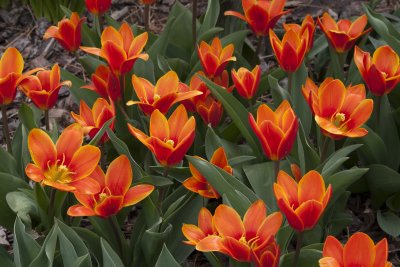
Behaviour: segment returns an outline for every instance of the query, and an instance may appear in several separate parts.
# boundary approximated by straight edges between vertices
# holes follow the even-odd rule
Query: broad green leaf
[[[101,265],[99,266],[104,266],[102,263],[102,259],[103,257],[101,245],[100,241],[100,237],[93,231],[89,229],[80,227],[74,227],[73,229],[80,237],[85,243],[90,251],[94,258]]]
[[[383,231],[384,231],[393,237],[396,238],[400,235],[400,219],[397,215],[390,211],[382,213],[381,210],[378,210],[377,215],[377,220],[379,225]]]
[[[159,256],[157,261],[155,267],[179,267],[181,266],[174,258],[170,252],[165,244],[164,243],[160,256]]]
[[[25,224],[30,225],[31,221],[30,214],[32,214],[36,216],[38,216],[38,211],[36,205],[36,204],[33,199],[23,192],[11,192],[6,195],[6,199],[9,206],[21,219]]]
[[[92,139],[89,143],[89,145],[94,145],[94,146],[98,145],[101,139],[106,132],[106,131],[112,123],[113,122],[115,118],[112,118],[110,119],[104,123],[104,124]]]
[[[0,164],[0,172],[8,173],[13,175],[18,176],[17,163],[14,157],[9,153],[1,147],[0,148],[0,159],[1,157],[2,164]]]
[[[81,87],[85,85],[85,82],[81,79],[77,77],[73,74],[67,71],[68,70],[61,69],[61,76],[63,80],[70,80],[72,83],[72,87],[69,89],[72,94],[75,98],[77,103],[79,104],[79,103],[82,99],[87,105],[92,106],[97,98],[99,98],[99,95],[95,92],[91,90],[87,89]]]
[[[328,157],[323,164],[323,167],[321,166],[320,166],[316,169],[320,170],[321,168],[322,167],[322,169],[321,173],[326,174],[324,175],[328,174],[337,169],[337,163],[340,159],[345,157],[347,156],[354,151],[362,146],[361,144],[357,144],[353,145],[347,146],[337,151]]]
[[[326,185],[330,184],[332,185],[333,197],[335,199],[341,195],[350,185],[354,183],[359,179],[365,174],[367,173],[369,169],[367,168],[352,168],[354,169],[345,170],[334,174],[325,178],[326,180]]]
[[[208,0],[207,8],[202,24],[199,29],[198,32],[198,36],[202,35],[204,33],[215,26],[218,20],[220,11],[220,5],[218,0]]]
[[[170,234],[173,227],[171,224],[165,225],[163,227],[161,220],[159,222],[149,229],[146,230],[142,237],[141,243],[142,247],[142,251],[146,260],[147,266],[154,266],[157,260],[158,255],[160,255],[163,246]]]
[[[386,200],[386,204],[389,209],[395,212],[400,212],[400,192],[398,193],[393,195]]]
[[[14,237],[13,250],[15,265],[15,267],[28,267],[30,263],[34,260],[40,251],[41,247],[26,231],[25,225],[23,224],[19,217],[15,220],[14,231]]]
[[[322,258],[322,252],[318,250],[314,249],[306,249],[302,248],[300,256],[298,262],[296,266],[299,267],[319,267],[319,265],[318,260]],[[282,256],[281,259],[279,267],[289,267],[293,266],[294,255],[294,251],[290,253]]]
[[[105,239],[101,238],[100,240],[103,256],[103,266],[116,267],[124,267],[124,265],[122,261],[119,257],[118,255],[107,242]]]
[[[29,267],[41,267],[45,266],[52,267],[53,265],[55,254],[57,244],[58,236],[58,229],[57,227],[53,227],[49,233],[48,233],[44,242],[43,243],[40,251],[36,258],[30,263]]]
[[[11,259],[9,252],[4,248],[6,247],[0,246],[0,261],[2,265],[2,267],[13,267],[14,265],[12,258]]]
[[[27,104],[23,103],[20,108],[18,112],[19,116],[19,118],[24,126],[25,126],[28,132],[33,129],[36,128],[38,128],[38,126],[36,123],[35,115],[32,109]]]

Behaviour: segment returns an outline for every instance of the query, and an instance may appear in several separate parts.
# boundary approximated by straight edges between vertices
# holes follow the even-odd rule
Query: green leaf
[[[400,192],[400,174],[396,171],[384,165],[374,164],[369,166],[369,171],[365,174],[371,194],[372,203],[375,208],[379,208],[385,201],[388,197],[394,193]]]
[[[141,242],[142,246],[142,251],[146,260],[147,266],[154,266],[156,262],[157,258],[161,251],[163,246],[170,234],[173,226],[169,224],[163,227],[161,226],[162,221],[160,221],[149,229],[144,232]]]
[[[31,219],[29,215],[32,214],[36,216],[38,216],[38,211],[36,205],[36,204],[33,199],[23,192],[11,192],[6,195],[6,199],[9,206],[21,219],[25,224],[30,225],[31,225]]]
[[[29,267],[41,267],[46,266],[50,267],[53,266],[54,259],[56,247],[57,246],[58,234],[58,229],[57,227],[53,227],[46,237],[45,241],[44,241],[40,251],[36,258],[32,261]]]
[[[254,153],[259,157],[262,155],[257,137],[256,136],[251,129],[248,119],[248,112],[244,106],[231,94],[224,89],[203,76],[199,76],[206,84],[215,97],[222,103],[226,111],[232,119],[244,137],[252,148]]]
[[[33,129],[36,128],[38,128],[38,126],[36,123],[35,115],[33,111],[27,104],[23,103],[22,104],[18,112],[19,117],[22,123],[26,128],[28,132]]]
[[[369,169],[367,168],[352,168],[354,169],[346,170],[342,171],[334,174],[326,178],[326,183],[332,185],[333,196],[335,199],[339,197],[348,187],[354,183],[359,179],[365,174],[367,173]]]
[[[8,173],[16,176],[18,175],[17,164],[17,163],[14,157],[9,153],[1,147],[0,148],[0,156],[2,163],[1,165],[0,163],[0,172]]]
[[[112,118],[110,119],[104,123],[104,124],[101,128],[92,139],[89,143],[89,145],[92,145],[97,146],[103,136],[114,120],[116,118]]]
[[[0,261],[2,265],[2,267],[13,267],[14,265],[14,264],[11,258],[9,253],[8,252],[5,248],[6,247],[0,246]]]
[[[318,262],[322,257],[322,252],[318,250],[312,249],[305,249],[303,248],[299,257],[296,267],[319,267],[319,263]],[[280,266],[281,267],[291,267],[293,264],[294,256],[294,252],[281,256]]]
[[[87,89],[81,87],[85,85],[85,82],[81,79],[77,77],[73,74],[67,71],[68,70],[61,69],[61,76],[63,80],[70,80],[72,83],[72,87],[69,89],[78,104],[82,99],[88,106],[92,106],[97,98],[99,98],[99,95],[95,92],[91,90]]]
[[[15,265],[17,267],[27,267],[36,257],[40,251],[40,246],[32,237],[32,236],[26,233],[25,226],[17,216],[14,227],[14,239],[13,250]]]
[[[333,173],[341,166],[343,162],[343,158],[345,158],[351,153],[362,146],[361,144],[357,144],[353,145],[347,146],[337,151],[331,155],[329,157],[323,164],[322,170],[321,173],[323,176],[327,176]],[[322,167],[320,166],[317,168],[319,169]]]
[[[100,266],[104,266],[102,263],[102,259],[103,257],[101,245],[99,236],[91,230],[86,228],[78,227],[73,227],[74,230],[86,244],[89,250],[95,259],[96,259]]]
[[[164,243],[160,256],[159,256],[157,261],[155,267],[179,267],[181,266],[174,258],[170,252],[165,244]]]
[[[217,23],[220,11],[220,5],[218,0],[208,0],[207,8],[202,24],[199,29],[198,32],[198,36],[202,35],[204,33],[214,27],[215,27],[216,23]]]
[[[385,165],[388,161],[387,159],[389,154],[386,146],[381,137],[375,132],[371,128],[364,126],[368,130],[368,134],[362,138],[354,139],[354,142],[359,142],[364,145],[358,149],[357,154],[360,159],[363,163],[368,164],[381,164]]]
[[[397,215],[390,211],[382,213],[381,210],[378,210],[377,215],[377,220],[379,225],[383,231],[384,231],[393,237],[396,238],[400,235],[400,219]]]
[[[400,192],[398,193],[393,195],[386,200],[386,204],[389,209],[395,212],[400,212]]]
[[[105,239],[101,238],[100,240],[103,256],[103,266],[118,267],[124,267],[124,265],[122,261],[119,257],[118,255],[107,242]]]

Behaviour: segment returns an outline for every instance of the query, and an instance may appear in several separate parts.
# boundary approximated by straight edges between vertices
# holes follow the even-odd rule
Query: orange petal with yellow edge
[[[166,141],[171,138],[170,137],[170,129],[167,118],[158,110],[155,110],[151,115],[150,120],[150,124],[149,128],[150,136],[157,138],[161,140]]]
[[[67,214],[70,216],[76,217],[79,216],[95,216],[96,214],[94,211],[94,210],[79,204],[72,206],[68,209]]]
[[[98,182],[94,179],[89,177],[84,177],[86,178],[75,181],[73,181],[68,185],[75,187],[77,192],[84,194],[96,194],[100,192],[101,188]]]
[[[252,204],[248,209],[245,214],[243,219],[244,229],[245,227],[246,240],[249,240],[253,238],[257,235],[257,232],[260,227],[263,223],[266,217],[266,215],[267,209],[265,204],[262,200],[258,200]]]
[[[298,184],[298,199],[300,204],[309,200],[315,200],[319,202],[321,202],[325,194],[325,184],[323,179],[321,175],[316,171],[312,170],[305,174]]]
[[[343,266],[343,247],[341,243],[334,237],[332,236],[328,236],[325,241],[323,249],[323,256],[326,257],[331,257],[335,259],[341,265],[339,266]]]
[[[72,158],[70,163],[68,167],[73,173],[73,179],[78,180],[85,177],[90,175],[94,170],[98,164],[100,157],[100,149],[94,146],[90,145],[86,145],[81,147],[77,150]]]
[[[343,252],[343,260],[344,266],[372,266],[375,258],[375,247],[374,243],[370,237],[363,233],[359,232],[352,235],[344,247]]]
[[[106,175],[105,184],[109,189],[112,195],[119,196],[123,196],[128,190],[132,182],[132,169],[129,160],[125,155],[122,155],[112,161],[107,170]]]
[[[4,52],[0,60],[0,78],[2,78],[11,73],[16,73],[21,74],[23,70],[24,66],[24,61],[21,54],[20,53],[17,48],[11,47]]]
[[[183,224],[182,228],[182,232],[184,236],[188,239],[191,245],[195,245],[201,240],[205,238],[206,236],[200,228],[194,225],[190,224]]]
[[[57,159],[61,161],[64,165],[68,166],[75,152],[81,147],[83,140],[83,128],[78,123],[74,123],[66,128],[64,130],[60,136],[56,143]]]
[[[56,154],[56,149],[54,144],[50,137],[42,130],[38,129],[34,129],[29,132],[28,138],[28,148],[32,158],[33,162],[38,166],[43,169],[47,168],[48,164],[54,163],[57,157]]]
[[[301,203],[299,207],[294,211],[297,215],[302,221],[305,230],[306,229],[311,229],[317,224],[320,217],[324,210],[322,203],[315,200],[308,200],[308,201]]]
[[[124,204],[123,202],[124,207],[132,205],[134,205],[149,196],[153,191],[155,187],[152,185],[145,184],[141,184],[130,188],[126,193],[124,199]]]
[[[45,179],[43,172],[43,170],[39,167],[38,166],[31,163],[30,163],[26,166],[25,171],[26,175],[32,180],[36,182],[40,182]]]
[[[244,235],[245,229],[241,219],[238,213],[232,208],[223,204],[218,206],[216,210],[215,209],[214,220],[215,226],[219,234],[223,237],[231,237],[238,240]]]
[[[225,237],[220,240],[220,247],[221,245],[220,251],[228,255],[238,261],[250,262],[250,247],[246,244],[232,237],[228,236]]]
[[[221,247],[220,243],[221,241],[221,237],[213,235],[209,235],[211,236],[208,236],[199,241],[196,246],[196,250],[204,252],[217,251],[219,251]]]

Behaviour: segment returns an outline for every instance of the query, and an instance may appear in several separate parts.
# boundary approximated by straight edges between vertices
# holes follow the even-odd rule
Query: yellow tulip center
[[[68,167],[62,164],[60,165],[54,164],[56,165],[48,166],[48,171],[44,173],[45,178],[50,181],[65,184],[70,183],[72,180],[71,175],[75,174],[69,170]]]
[[[154,98],[154,102],[159,100],[161,97],[159,94],[155,94],[153,100]]]
[[[337,113],[335,116],[334,122],[335,126],[339,127],[344,121],[345,121],[346,117],[344,113]]]
[[[173,147],[175,143],[174,142],[174,141],[170,139],[166,141],[166,145],[167,144]]]
[[[99,196],[99,202],[102,202],[106,197],[107,199],[107,194],[103,192],[104,193],[100,193]]]

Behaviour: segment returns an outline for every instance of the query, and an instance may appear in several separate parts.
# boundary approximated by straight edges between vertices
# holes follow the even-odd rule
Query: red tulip
[[[400,62],[399,57],[395,51],[389,46],[382,46],[377,49],[374,53],[372,59],[369,53],[363,51],[358,47],[356,45],[354,55],[354,60],[367,86],[374,95],[381,96],[390,93],[396,86],[400,81]]]
[[[198,194],[206,198],[215,198],[217,199],[221,197],[216,190],[210,185],[204,176],[189,162],[189,166],[192,176],[184,181],[182,184],[189,190]],[[228,162],[225,152],[224,148],[220,146],[214,153],[210,161],[210,163],[222,169],[231,174],[232,174],[232,169]]]
[[[252,71],[250,71],[248,69],[241,67],[237,72],[233,69],[231,74],[234,85],[238,92],[240,96],[246,99],[250,99],[253,98],[258,88],[261,76],[261,70],[259,66],[258,64]]]
[[[46,70],[38,72],[35,76],[28,76],[23,79],[20,83],[20,87],[23,92],[27,95],[38,108],[42,110],[47,110],[53,107],[56,103],[58,99],[58,93],[62,86],[67,86],[69,87],[73,84],[69,81],[60,82],[60,67],[56,63],[51,70]]]
[[[132,181],[132,169],[129,160],[124,154],[112,161],[107,170],[106,175],[98,165],[95,170],[90,176],[97,181],[101,188],[99,192],[94,194],[89,194],[75,193],[75,196],[80,203],[69,208],[67,212],[69,216],[93,216],[108,217],[116,214],[123,208],[136,204],[151,194],[154,189],[154,185],[142,184],[131,187]]]
[[[48,28],[44,35],[44,39],[46,40],[50,38],[55,38],[59,43],[62,46],[67,50],[71,52],[75,52],[79,47],[81,43],[81,30],[82,24],[86,18],[80,18],[78,13],[72,12],[70,19],[64,19],[59,22],[57,28],[56,26],[52,26]]]
[[[260,105],[257,111],[257,116],[256,121],[250,112],[248,117],[250,125],[260,141],[264,152],[268,158],[274,161],[281,160],[289,154],[295,141],[298,129],[298,120],[288,101],[284,100],[274,113],[266,104]]]
[[[364,31],[368,21],[367,16],[363,15],[359,17],[353,22],[347,19],[340,20],[336,23],[330,15],[326,11],[322,17],[317,19],[317,21],[321,29],[324,33],[332,47],[339,53],[342,53],[352,48],[358,38],[370,31],[370,29]]]
[[[96,15],[102,14],[106,12],[110,9],[112,0],[85,0],[86,7],[89,12],[92,13]]]
[[[274,183],[274,192],[279,208],[285,215],[291,227],[300,232],[314,228],[325,209],[330,199],[332,192],[332,188],[330,184],[326,190],[324,181],[321,175],[315,171],[310,171],[302,177],[298,183],[284,171],[279,171],[277,179],[277,183]]]
[[[10,47],[5,51],[0,60],[0,105],[7,105],[13,102],[14,98],[15,98],[16,94],[17,87],[21,79],[24,66],[24,61],[19,51],[15,47]]]
[[[237,17],[247,22],[253,32],[258,36],[265,36],[269,34],[269,30],[273,28],[281,16],[282,16],[290,11],[283,11],[286,1],[284,0],[242,0],[244,15],[234,11],[227,11],[223,14]]]
[[[181,161],[192,144],[195,136],[195,125],[196,123],[194,117],[188,118],[186,110],[184,106],[180,105],[171,115],[168,120],[159,110],[155,110],[151,115],[150,120],[150,125],[149,130],[150,136],[147,135],[140,130],[128,124],[129,131],[153,153],[161,165],[166,166],[173,166],[177,164]]]
[[[373,267],[392,267],[391,263],[387,261],[388,255],[388,243],[386,238],[383,239],[375,245],[372,239],[367,235],[361,232],[357,232],[350,237],[348,241],[344,246],[333,236],[328,236],[324,244],[323,251],[323,258],[319,260],[319,267],[350,267],[354,266]]]
[[[308,41],[306,52],[309,52],[313,46],[313,42],[315,30],[315,24],[313,18],[309,15],[307,15],[304,19],[301,25],[295,24],[283,24],[283,26],[286,32],[290,31],[288,30],[292,30],[295,32],[300,36],[306,35],[306,38]]]
[[[82,146],[83,138],[83,128],[78,124],[73,124],[65,128],[55,145],[47,133],[40,129],[35,129],[31,130],[28,136],[28,147],[33,163],[29,163],[25,170],[27,176],[32,180],[41,184],[50,186],[63,191],[79,191],[85,193],[97,193],[100,189],[98,182],[90,176],[98,164],[100,157],[100,149],[91,145],[86,145]]]
[[[223,108],[222,104],[211,95],[209,95],[205,100],[201,100],[197,101],[196,106],[196,110],[206,125],[210,124],[212,128],[213,127],[216,127],[220,122],[222,118],[223,112]]]
[[[86,88],[94,91],[98,93],[101,97],[106,99],[110,98],[114,101],[120,101],[122,97],[121,95],[121,91],[119,77],[112,72],[108,66],[100,65],[96,70],[94,74],[92,74],[92,83],[81,88]]]
[[[342,81],[331,78],[326,78],[319,88],[309,78],[302,90],[304,96],[315,116],[315,120],[320,127],[323,134],[334,139],[340,139],[346,137],[361,137],[366,135],[369,131],[360,127],[370,118],[373,108],[373,100],[366,98],[365,89],[364,85],[349,86],[346,88]]]

